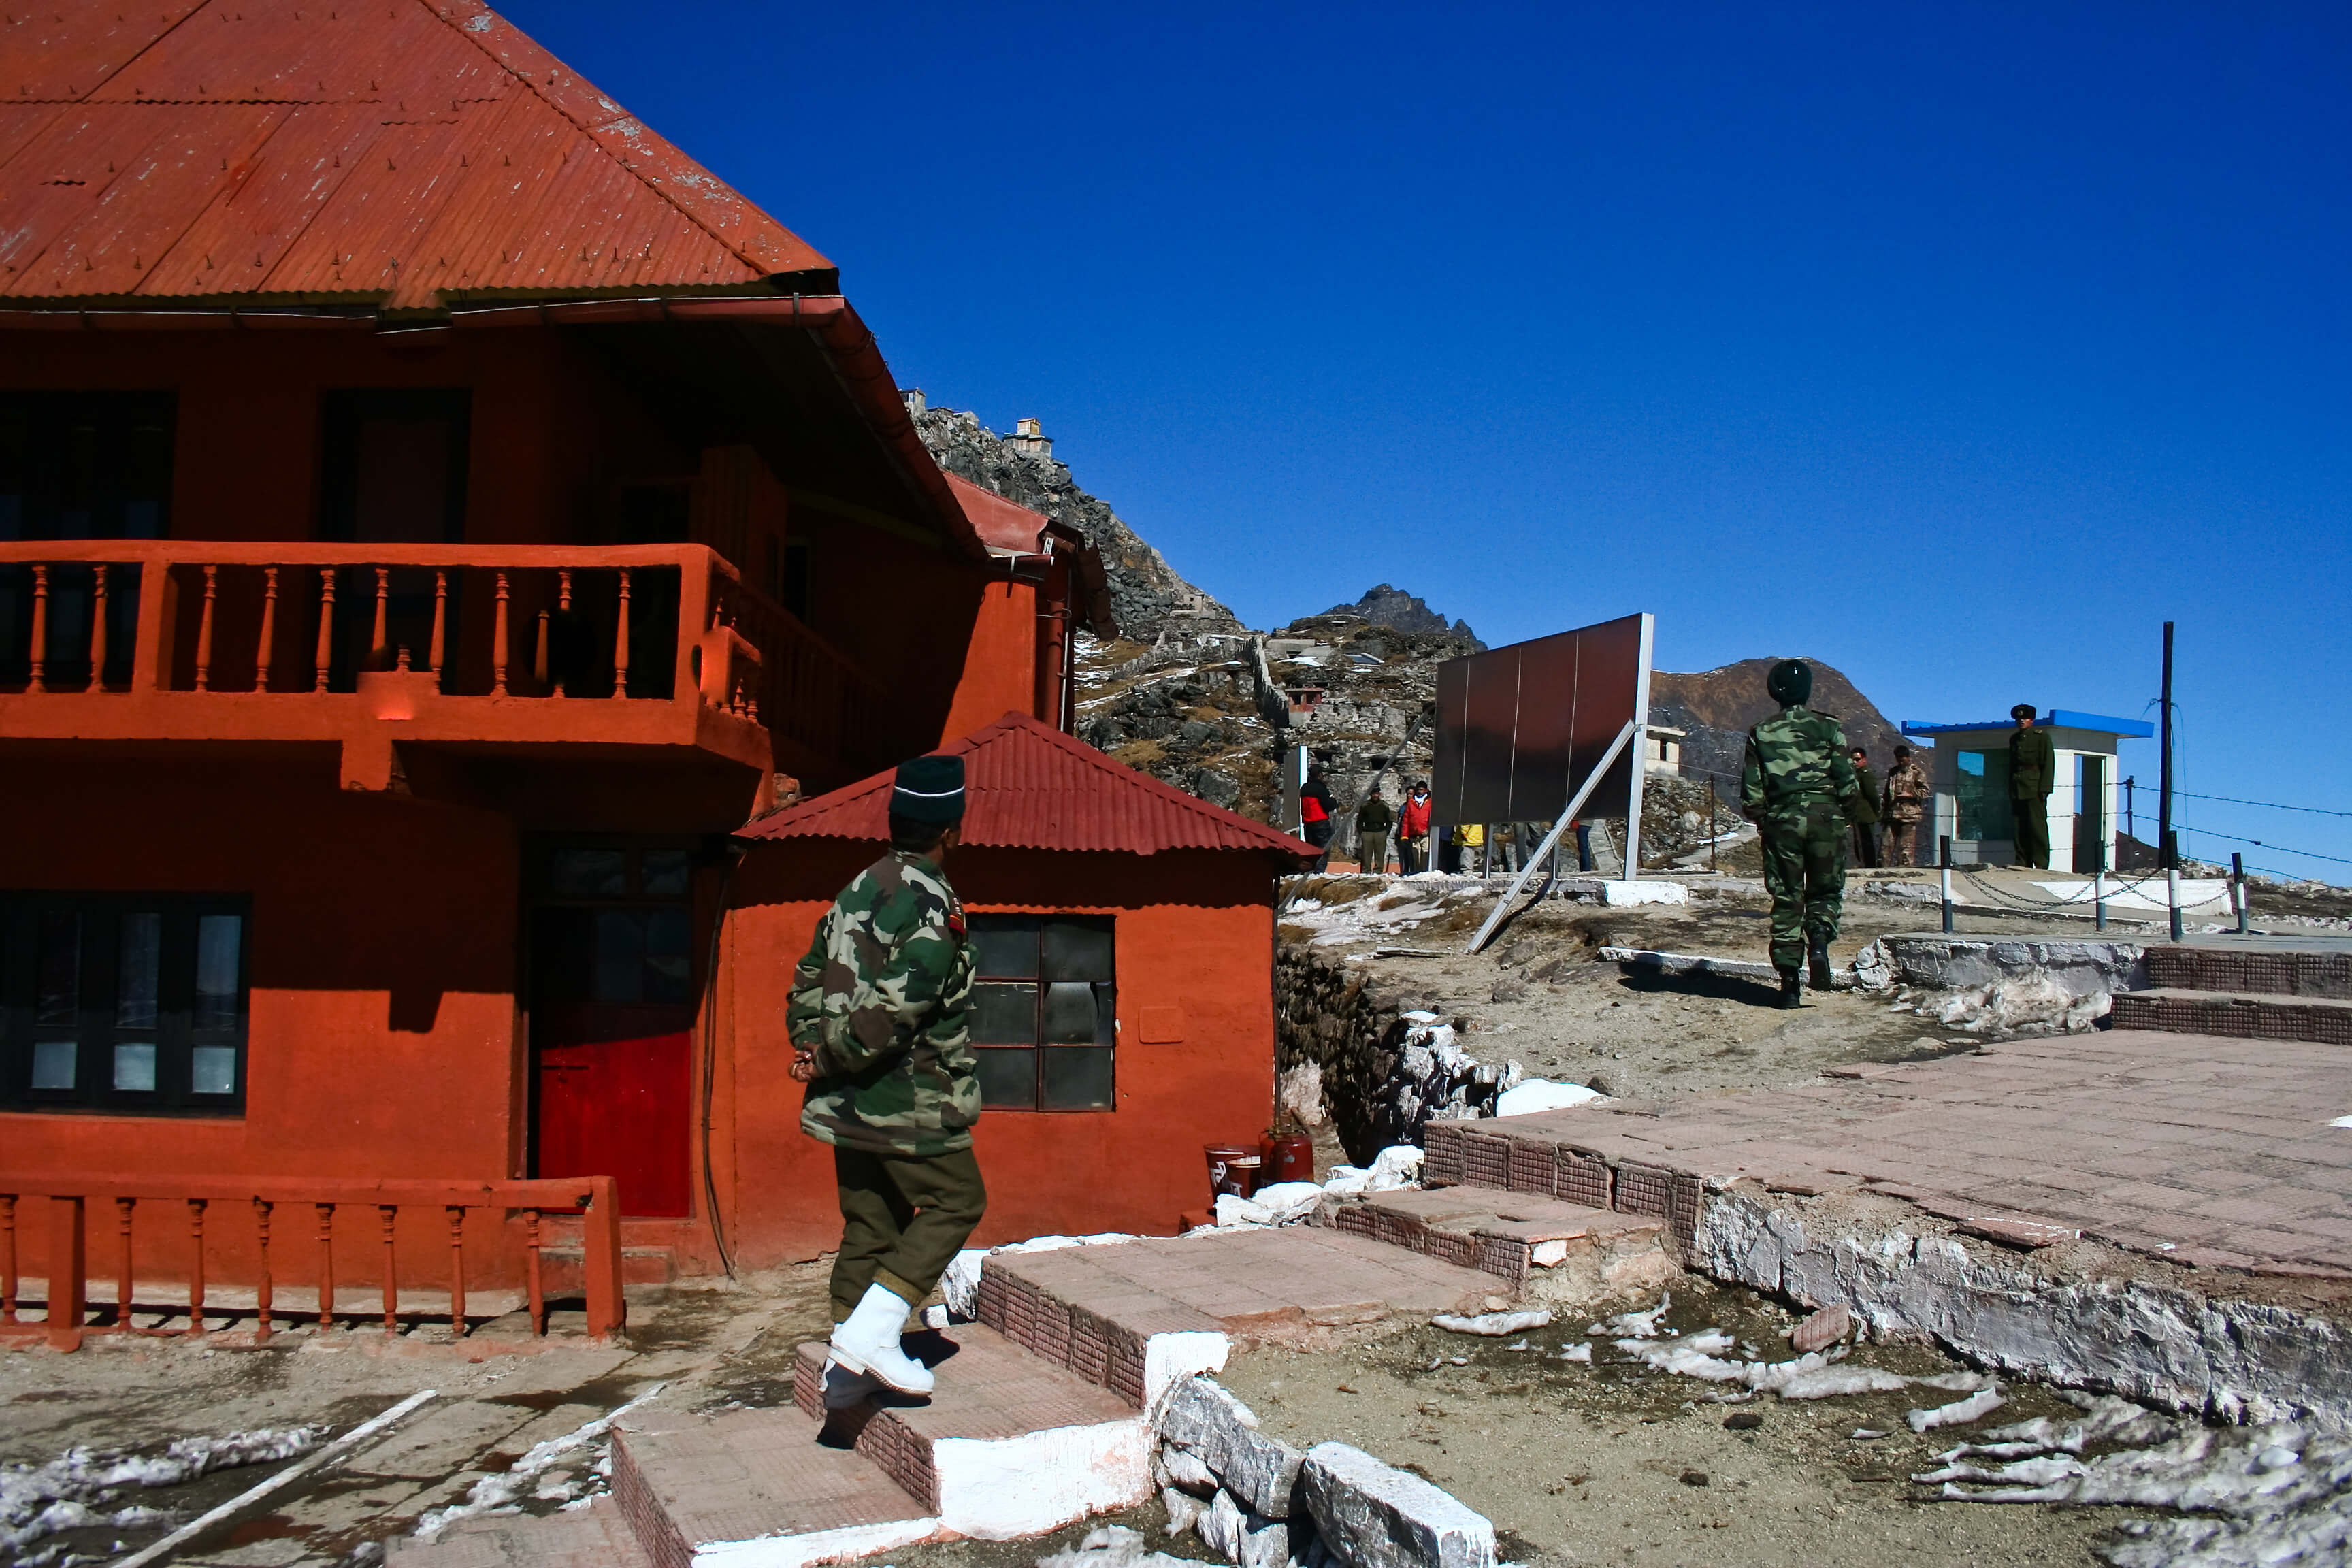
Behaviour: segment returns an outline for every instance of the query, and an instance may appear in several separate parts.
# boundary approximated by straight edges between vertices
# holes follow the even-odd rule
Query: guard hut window
[[[1116,1032],[1115,927],[1110,918],[995,914],[967,917],[976,961],[971,1028],[984,1106],[1007,1110],[1107,1110],[1115,1107],[1114,1047]]]
[[[245,900],[228,897],[0,894],[0,1104],[11,1109],[161,1114],[240,1115],[245,1102],[249,916]]]
[[[1975,842],[2010,840],[2014,838],[2015,824],[2009,795],[2009,758],[2006,751],[1961,751],[1956,753],[1956,798],[1958,820],[1957,838]]]

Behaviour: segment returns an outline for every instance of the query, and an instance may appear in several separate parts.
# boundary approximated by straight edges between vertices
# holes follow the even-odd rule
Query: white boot
[[[935,1382],[929,1369],[904,1353],[899,1340],[910,1310],[905,1300],[878,1283],[871,1286],[848,1320],[835,1328],[829,1342],[833,1358],[854,1373],[867,1373],[896,1391],[909,1394],[929,1394]]]

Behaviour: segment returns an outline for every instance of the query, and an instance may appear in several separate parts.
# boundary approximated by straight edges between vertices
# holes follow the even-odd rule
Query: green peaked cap
[[[965,762],[961,755],[926,755],[906,761],[898,766],[888,808],[891,816],[929,824],[949,825],[960,822],[965,812]]]

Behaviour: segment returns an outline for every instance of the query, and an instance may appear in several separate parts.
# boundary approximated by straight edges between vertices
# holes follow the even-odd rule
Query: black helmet
[[[1777,662],[1767,675],[1767,693],[1784,707],[1801,705],[1809,700],[1812,682],[1812,672],[1805,662],[1794,658]]]

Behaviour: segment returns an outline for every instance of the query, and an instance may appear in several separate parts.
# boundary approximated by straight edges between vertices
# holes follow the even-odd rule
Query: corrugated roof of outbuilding
[[[1197,798],[1123,765],[1026,714],[1015,711],[939,751],[966,757],[968,798],[961,841],[968,846],[1149,855],[1180,848],[1269,852],[1304,863],[1319,852],[1297,838]],[[740,839],[835,838],[879,843],[887,841],[887,804],[896,773],[894,769],[768,815],[737,831]]]
[[[500,16],[473,0],[152,0],[129,10],[117,0],[68,0],[0,16],[0,298],[46,301],[103,299],[361,300],[392,309],[434,309],[452,298],[541,298],[728,289],[800,279],[813,294],[834,291],[832,262],[656,133]]]

